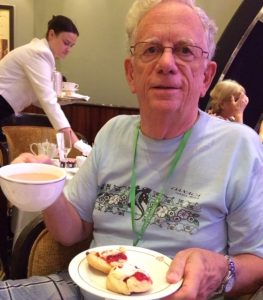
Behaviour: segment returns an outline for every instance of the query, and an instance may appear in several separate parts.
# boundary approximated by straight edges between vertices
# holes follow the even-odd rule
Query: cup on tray
[[[79,86],[79,84],[72,82],[62,82],[62,91],[67,95],[65,96],[70,96],[75,92],[78,90]]]

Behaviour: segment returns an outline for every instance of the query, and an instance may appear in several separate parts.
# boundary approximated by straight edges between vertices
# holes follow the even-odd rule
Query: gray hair
[[[158,4],[167,0],[135,0],[130,9],[127,15],[126,20],[126,32],[128,41],[128,48],[133,45],[138,25],[141,20],[146,13]],[[217,27],[214,21],[208,17],[204,10],[194,4],[194,0],[173,0],[175,1],[183,3],[191,7],[196,12],[200,19],[204,27],[207,41],[209,56],[211,60],[214,55],[216,46],[215,41],[215,35],[217,31]]]

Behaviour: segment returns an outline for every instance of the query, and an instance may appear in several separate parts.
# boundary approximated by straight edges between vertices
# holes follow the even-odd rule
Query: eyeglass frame
[[[206,60],[209,56],[209,52],[204,50],[200,47],[196,45],[193,45],[185,43],[178,43],[177,45],[171,46],[163,46],[162,44],[155,42],[139,42],[134,45],[130,46],[130,52],[132,56],[135,56],[135,47],[139,44],[149,44],[154,46],[158,46],[158,49],[161,49],[161,51],[156,57],[151,59],[148,61],[144,61],[145,63],[154,61],[155,60],[160,58],[163,54],[166,48],[170,48],[174,57],[175,58],[176,58],[175,51],[176,48],[178,48],[178,46],[184,47],[195,48],[200,50],[201,55],[202,56],[198,57],[193,54],[194,58],[191,60],[184,60],[183,58],[179,57],[178,58],[186,62],[191,62],[195,59],[205,58]]]

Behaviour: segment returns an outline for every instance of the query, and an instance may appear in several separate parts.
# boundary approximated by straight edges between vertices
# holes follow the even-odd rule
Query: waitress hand
[[[88,156],[90,153],[92,149],[92,147],[88,144],[84,143],[82,140],[78,140],[74,145],[74,148],[78,150],[82,153],[83,156]]]
[[[59,130],[58,131],[58,132],[65,133],[66,133],[66,134],[71,136],[71,141],[73,146],[78,140],[79,140],[75,133],[74,132],[70,127],[65,127],[67,128],[63,128]]]

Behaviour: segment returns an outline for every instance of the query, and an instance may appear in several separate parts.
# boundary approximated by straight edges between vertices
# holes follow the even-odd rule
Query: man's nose
[[[164,47],[163,51],[160,57],[159,56],[158,67],[159,69],[157,70],[161,70],[165,73],[168,72],[175,72],[177,69],[177,62],[176,57],[174,54],[173,48],[171,47]]]

